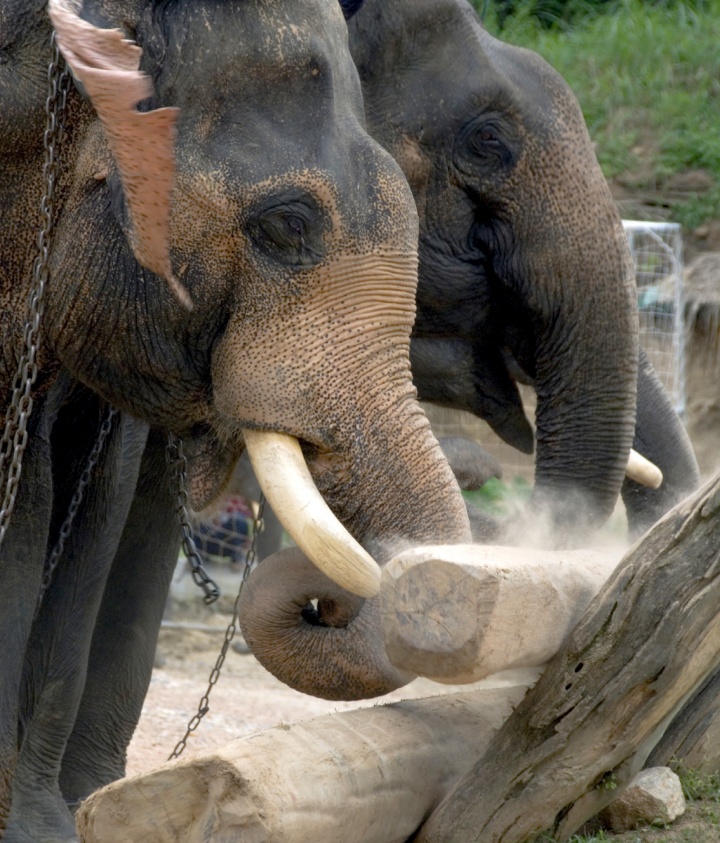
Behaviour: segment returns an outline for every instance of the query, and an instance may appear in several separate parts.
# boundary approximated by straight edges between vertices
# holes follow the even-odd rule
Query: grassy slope
[[[505,40],[540,52],[568,81],[579,99],[604,172],[609,179],[620,176],[635,189],[661,190],[673,174],[700,168],[709,171],[716,179],[712,189],[673,205],[670,217],[692,228],[708,217],[720,217],[720,0],[705,0],[700,11],[682,2],[657,6],[640,0],[620,0],[614,13],[590,13],[577,17],[573,26],[542,28],[524,5],[508,19],[500,32],[493,5],[490,1],[484,22],[489,31]]]

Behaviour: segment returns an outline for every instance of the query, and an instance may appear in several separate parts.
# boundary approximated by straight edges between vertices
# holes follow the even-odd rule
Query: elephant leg
[[[642,349],[640,353],[638,378],[636,427],[633,448],[657,465],[663,471],[663,482],[659,489],[652,490],[626,478],[622,487],[622,496],[627,513],[630,538],[637,538],[676,504],[700,485],[700,473],[689,437],[669,398],[645,353]]]
[[[136,493],[109,576],[93,635],[84,693],[62,762],[60,781],[62,793],[68,803],[75,804],[97,788],[124,776],[128,745],[138,722],[151,677],[157,640],[166,600],[179,552],[180,533],[168,481],[165,454],[165,434],[152,429],[143,457]]]
[[[6,839],[3,833],[8,825],[18,748],[19,693],[26,644],[30,634],[33,615],[39,589],[50,521],[52,501],[52,483],[50,445],[44,408],[37,403],[29,422],[29,440],[24,454],[20,486],[10,524],[0,551],[0,639],[3,643],[2,668],[0,672],[0,839]]]
[[[115,417],[50,584],[34,622],[26,653],[20,709],[21,744],[13,790],[13,801],[5,843],[57,843],[76,840],[74,821],[62,798],[58,782],[62,758],[83,691],[92,634],[105,583],[134,492],[147,426],[128,416]],[[52,431],[52,454],[56,496],[53,538],[99,430],[104,408],[99,399],[80,388],[60,413]]]

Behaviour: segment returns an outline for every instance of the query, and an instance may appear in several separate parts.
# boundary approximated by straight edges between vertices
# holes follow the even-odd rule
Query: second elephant
[[[516,383],[533,384],[538,397],[535,507],[548,510],[559,542],[606,521],[621,487],[632,533],[641,532],[699,484],[699,471],[687,434],[643,352],[638,363],[634,270],[619,215],[595,156],[580,107],[565,81],[537,54],[499,41],[484,30],[467,0],[368,0],[349,24],[351,49],[360,74],[369,130],[398,161],[410,183],[420,214],[418,311],[411,348],[413,375],[421,399],[467,410],[486,420],[503,440],[528,454],[534,449],[533,432],[523,410]],[[622,479],[630,444],[663,469],[664,483],[656,492]]]

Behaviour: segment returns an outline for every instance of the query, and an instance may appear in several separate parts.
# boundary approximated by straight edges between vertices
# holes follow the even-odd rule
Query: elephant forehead
[[[358,79],[347,48],[345,26],[337,0],[270,0],[266,2],[231,0],[222,3],[179,0],[172,4],[156,4],[151,25],[141,21],[138,40],[145,50],[142,68],[151,75],[161,98],[169,98],[165,104],[198,111],[221,103],[228,98],[245,100],[261,111],[273,111],[281,101],[300,95],[307,109],[316,93],[326,97],[330,91],[341,92],[347,106],[360,112],[362,108]],[[279,119],[277,129],[283,130]]]

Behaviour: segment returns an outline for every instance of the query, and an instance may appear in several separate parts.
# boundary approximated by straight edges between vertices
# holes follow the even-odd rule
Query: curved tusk
[[[380,589],[381,573],[379,566],[342,525],[332,512],[314,484],[297,439],[282,433],[244,429],[243,433],[252,465],[264,494],[283,525],[298,546],[319,569],[337,584],[351,592],[364,597],[374,597]]]
[[[648,460],[633,449],[631,449],[626,469],[626,476],[630,479],[647,487],[654,489],[658,489],[661,485],[663,481],[663,475],[661,470],[653,463]]]

